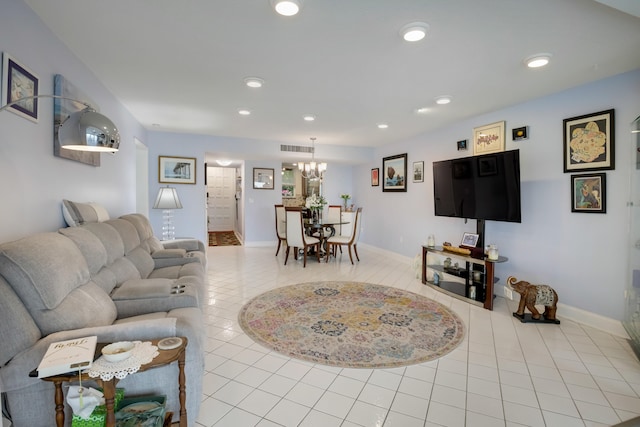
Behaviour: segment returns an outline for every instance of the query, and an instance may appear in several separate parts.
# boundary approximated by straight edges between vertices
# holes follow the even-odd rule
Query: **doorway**
[[[239,230],[238,226],[239,220],[237,190],[236,185],[238,172],[235,168],[227,167],[219,167],[207,166],[207,227],[209,232],[220,231],[232,231],[237,234]]]

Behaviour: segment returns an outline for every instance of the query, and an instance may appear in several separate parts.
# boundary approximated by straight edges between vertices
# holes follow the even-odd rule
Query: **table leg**
[[[64,427],[65,416],[64,411],[64,397],[62,389],[62,381],[54,381],[55,391],[55,406],[56,416],[55,414],[56,422],[56,427]]]
[[[116,423],[115,414],[115,388],[117,380],[115,378],[109,381],[102,381],[103,394],[105,399],[106,413],[105,427],[115,427]]]
[[[187,427],[187,421],[186,398],[186,379],[184,371],[185,363],[185,355],[186,351],[184,348],[179,357],[178,363],[179,369],[179,390],[180,412],[179,427]]]

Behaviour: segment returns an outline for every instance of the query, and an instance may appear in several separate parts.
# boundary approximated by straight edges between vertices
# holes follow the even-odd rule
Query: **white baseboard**
[[[623,326],[621,321],[610,318],[575,307],[558,302],[557,311],[557,315],[560,320],[565,319],[573,321],[611,334],[626,339],[630,338]],[[494,290],[495,295],[502,297],[504,294],[504,285],[498,285]],[[517,294],[513,296],[517,301],[519,297]]]
[[[558,316],[561,320],[564,318],[611,334],[626,339],[630,338],[623,326],[621,321],[610,318],[575,307],[560,303],[558,305]],[[413,262],[414,258],[363,243],[359,243],[359,246],[373,252],[379,253],[411,266]],[[251,247],[266,247],[271,246],[275,248],[277,245],[277,241],[263,241],[261,242],[249,242],[244,246]],[[494,294],[500,297],[504,295],[504,285],[497,285],[494,290]],[[520,297],[516,295],[515,298]]]

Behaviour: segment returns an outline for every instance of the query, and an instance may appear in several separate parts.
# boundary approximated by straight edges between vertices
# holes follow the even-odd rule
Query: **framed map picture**
[[[615,169],[614,120],[614,109],[566,119],[563,122],[564,135],[563,139],[564,151],[564,172],[581,171],[610,170]]]

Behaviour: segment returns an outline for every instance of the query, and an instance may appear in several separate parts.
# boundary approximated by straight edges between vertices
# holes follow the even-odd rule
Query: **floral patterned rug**
[[[240,325],[247,335],[260,344],[290,357],[332,366],[356,368],[384,368],[402,366],[419,363],[439,358],[456,348],[464,337],[464,325],[460,317],[438,302],[414,293],[390,287],[367,283],[334,281],[304,283],[271,290],[254,298],[242,307],[238,317]]]
[[[233,231],[223,231],[219,232],[208,232],[209,246],[230,246],[241,245],[240,241],[237,238]]]

